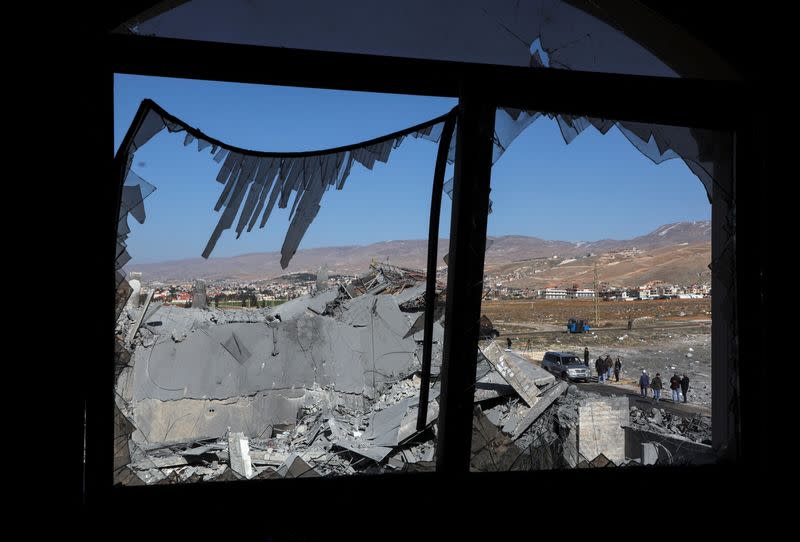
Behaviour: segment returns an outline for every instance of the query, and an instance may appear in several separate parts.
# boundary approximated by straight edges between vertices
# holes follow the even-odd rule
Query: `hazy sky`
[[[492,168],[493,213],[489,217],[489,236],[516,234],[567,241],[632,238],[671,222],[710,219],[710,206],[701,183],[679,159],[656,165],[636,150],[615,127],[605,137],[591,127],[566,146],[555,122],[543,117],[521,134]],[[175,115],[213,137],[243,148],[270,151],[304,151],[344,145],[390,133],[448,112],[456,103],[456,99],[352,92],[119,75],[115,79],[115,149],[119,145],[142,99],[150,98]],[[387,240],[426,238],[436,143],[408,138],[391,155],[387,164],[378,163],[371,172],[356,164],[342,191],[330,190],[324,195],[319,213],[299,248],[364,244]],[[147,219],[142,226],[129,217],[131,229],[128,246],[134,262],[142,263],[199,256],[221,215],[212,209],[223,187],[214,180],[219,167],[206,151],[198,154],[196,144],[183,148],[183,135],[163,132],[135,154],[133,170],[158,189],[145,201]],[[288,224],[288,209],[275,209],[264,229],[255,228],[236,240],[233,230],[224,232],[211,257],[280,250]],[[449,229],[450,200],[444,196],[440,234],[446,238]]]

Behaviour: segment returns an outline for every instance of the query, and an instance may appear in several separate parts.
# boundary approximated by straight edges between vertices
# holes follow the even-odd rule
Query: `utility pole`
[[[595,320],[592,327],[599,327],[598,309],[599,287],[597,271],[597,263],[595,259],[594,266],[594,286],[595,316]]]

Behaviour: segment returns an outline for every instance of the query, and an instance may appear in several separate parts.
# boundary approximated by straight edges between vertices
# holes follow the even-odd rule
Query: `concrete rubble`
[[[648,410],[643,410],[631,405],[630,410],[630,427],[668,436],[680,436],[699,443],[711,445],[711,417],[699,414],[689,416],[680,416],[669,412],[664,409],[652,408]]]
[[[361,473],[435,471],[436,426],[439,410],[439,381],[444,330],[443,312],[434,311],[432,374],[425,430],[417,432],[423,333],[415,329],[425,308],[425,285],[423,272],[374,263],[368,273],[350,282],[332,285],[273,308],[228,310],[150,305],[123,309],[117,323],[118,372],[115,414],[115,481],[121,484],[149,484],[327,476]],[[490,340],[498,334],[483,330],[477,358],[472,470],[506,470],[572,467],[592,459],[579,454],[579,404],[593,398]],[[703,423],[666,419],[665,431],[699,432]],[[632,409],[631,425],[643,424]],[[444,305],[443,291],[436,304]],[[204,292],[197,292],[200,307]]]

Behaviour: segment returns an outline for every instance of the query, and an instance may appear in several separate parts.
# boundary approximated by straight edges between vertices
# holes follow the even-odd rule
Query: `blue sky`
[[[495,165],[492,174],[493,213],[489,216],[489,235],[527,235],[556,240],[587,240],[636,237],[669,222],[710,219],[710,207],[701,183],[679,159],[656,165],[637,151],[615,128],[604,136],[591,127],[566,146],[554,121],[542,118],[522,133]],[[210,135],[239,147],[272,151],[302,151],[338,146],[372,138],[442,115],[455,105],[456,99],[337,91],[121,75],[115,76],[115,151],[142,100],[149,97],[173,114]],[[408,138],[391,156],[387,164],[378,163],[371,172],[356,164],[343,190],[326,192],[319,213],[299,248],[367,244],[386,240],[426,238],[436,146],[433,142]],[[195,146],[183,147],[183,135],[163,132],[136,153],[133,169],[158,189],[145,201],[147,219],[142,226],[130,219],[129,253],[139,263],[199,257],[220,215],[212,210],[223,186],[214,180],[219,167],[206,152],[198,153]],[[288,225],[288,209],[275,209],[265,228],[243,233],[238,241],[230,229],[223,234],[211,257],[246,253],[279,250]],[[450,200],[444,197],[440,233],[445,238],[449,231]]]

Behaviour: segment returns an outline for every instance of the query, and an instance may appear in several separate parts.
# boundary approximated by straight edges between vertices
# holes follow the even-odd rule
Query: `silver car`
[[[583,361],[577,354],[570,352],[546,352],[543,358],[542,367],[552,373],[568,381],[589,381],[591,374],[589,367],[585,365]]]

